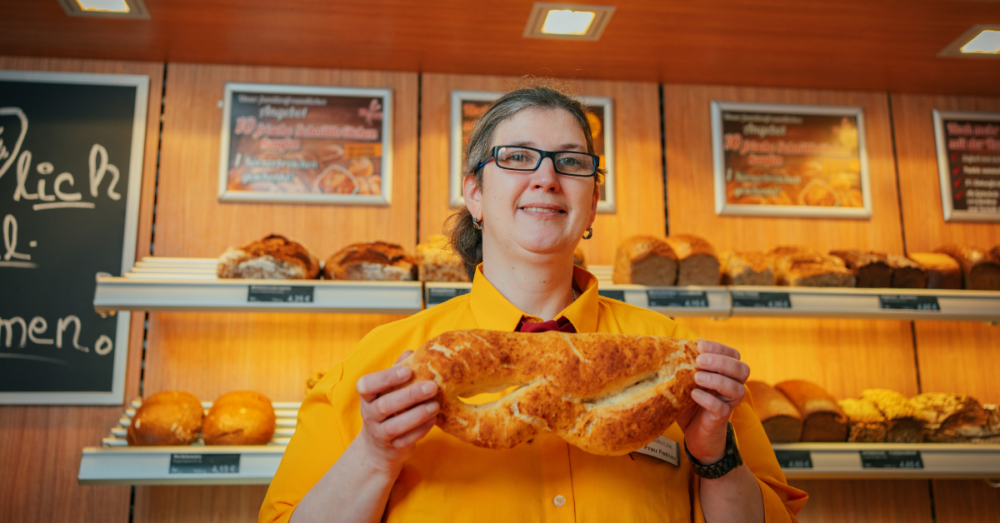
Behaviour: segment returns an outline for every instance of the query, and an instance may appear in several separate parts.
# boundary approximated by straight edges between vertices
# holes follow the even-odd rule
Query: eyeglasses
[[[478,165],[474,172],[478,171],[491,161],[496,161],[497,165],[503,169],[513,171],[536,171],[544,158],[551,158],[555,172],[565,175],[579,177],[593,177],[597,172],[599,165],[599,157],[588,153],[573,151],[545,151],[529,147],[519,146],[495,146],[492,151],[492,156]]]

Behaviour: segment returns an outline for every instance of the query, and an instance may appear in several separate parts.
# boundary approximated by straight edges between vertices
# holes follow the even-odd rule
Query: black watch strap
[[[722,459],[714,464],[706,465],[701,463],[692,456],[688,450],[686,440],[684,445],[686,454],[690,462],[695,473],[702,478],[711,479],[719,478],[724,476],[744,463],[737,447],[732,422],[727,424],[727,431],[725,453]]]

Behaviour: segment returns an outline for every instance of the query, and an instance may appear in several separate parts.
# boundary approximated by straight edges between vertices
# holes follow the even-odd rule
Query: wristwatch
[[[702,464],[692,456],[688,450],[685,438],[685,451],[694,471],[698,476],[708,479],[716,479],[724,476],[734,469],[742,465],[743,461],[736,444],[734,431],[731,421],[727,426],[726,444],[724,457],[716,463],[709,465]]]

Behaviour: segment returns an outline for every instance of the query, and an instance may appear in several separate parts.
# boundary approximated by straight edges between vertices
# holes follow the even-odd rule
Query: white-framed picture
[[[861,107],[791,105],[712,101],[711,107],[716,213],[720,215],[869,219],[872,211],[863,111]]]
[[[452,94],[451,101],[450,174],[449,178],[450,204],[454,208],[464,205],[463,188],[463,168],[469,136],[475,124],[492,103],[500,97],[503,93],[491,92],[454,90]],[[588,111],[588,122],[590,126],[596,154],[600,157],[600,167],[607,171],[604,184],[599,187],[600,195],[598,206],[598,213],[615,213],[614,124],[613,100],[609,97],[580,97]]]
[[[225,87],[219,169],[219,200],[230,202],[242,201],[334,204],[388,205],[391,201],[392,161],[392,93],[390,89],[227,83]]]
[[[1000,113],[944,111],[934,110],[933,117],[944,220],[951,222],[1000,222]]]

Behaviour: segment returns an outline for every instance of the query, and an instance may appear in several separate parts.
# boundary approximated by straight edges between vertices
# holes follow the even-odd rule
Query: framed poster
[[[944,219],[957,222],[1000,222],[1000,113],[954,112],[933,110],[933,114]]]
[[[392,154],[392,94],[390,89],[348,88],[227,83],[225,87],[219,174],[219,198],[223,201],[255,201],[299,203],[385,205],[391,202]]]
[[[479,118],[502,93],[473,91],[452,91],[451,108],[450,173],[450,206],[455,207],[464,206],[463,187],[463,167],[465,159],[465,152],[472,129]],[[614,133],[614,120],[612,99],[607,97],[582,97],[581,100],[588,109],[588,117],[596,153],[600,158],[600,167],[607,171],[604,184],[599,186],[600,198],[598,204],[598,213],[613,213],[615,208]]]
[[[871,199],[862,107],[786,105],[726,102],[711,102],[716,214],[722,215],[842,218],[868,219],[871,215]]]
[[[92,405],[121,405],[124,401],[125,370],[129,344],[130,314],[126,310],[105,318],[94,311],[95,277],[102,275],[120,276],[133,267],[135,259],[148,104],[149,76],[130,75],[0,71],[0,206],[3,243],[0,252],[0,395],[1,404]]]

